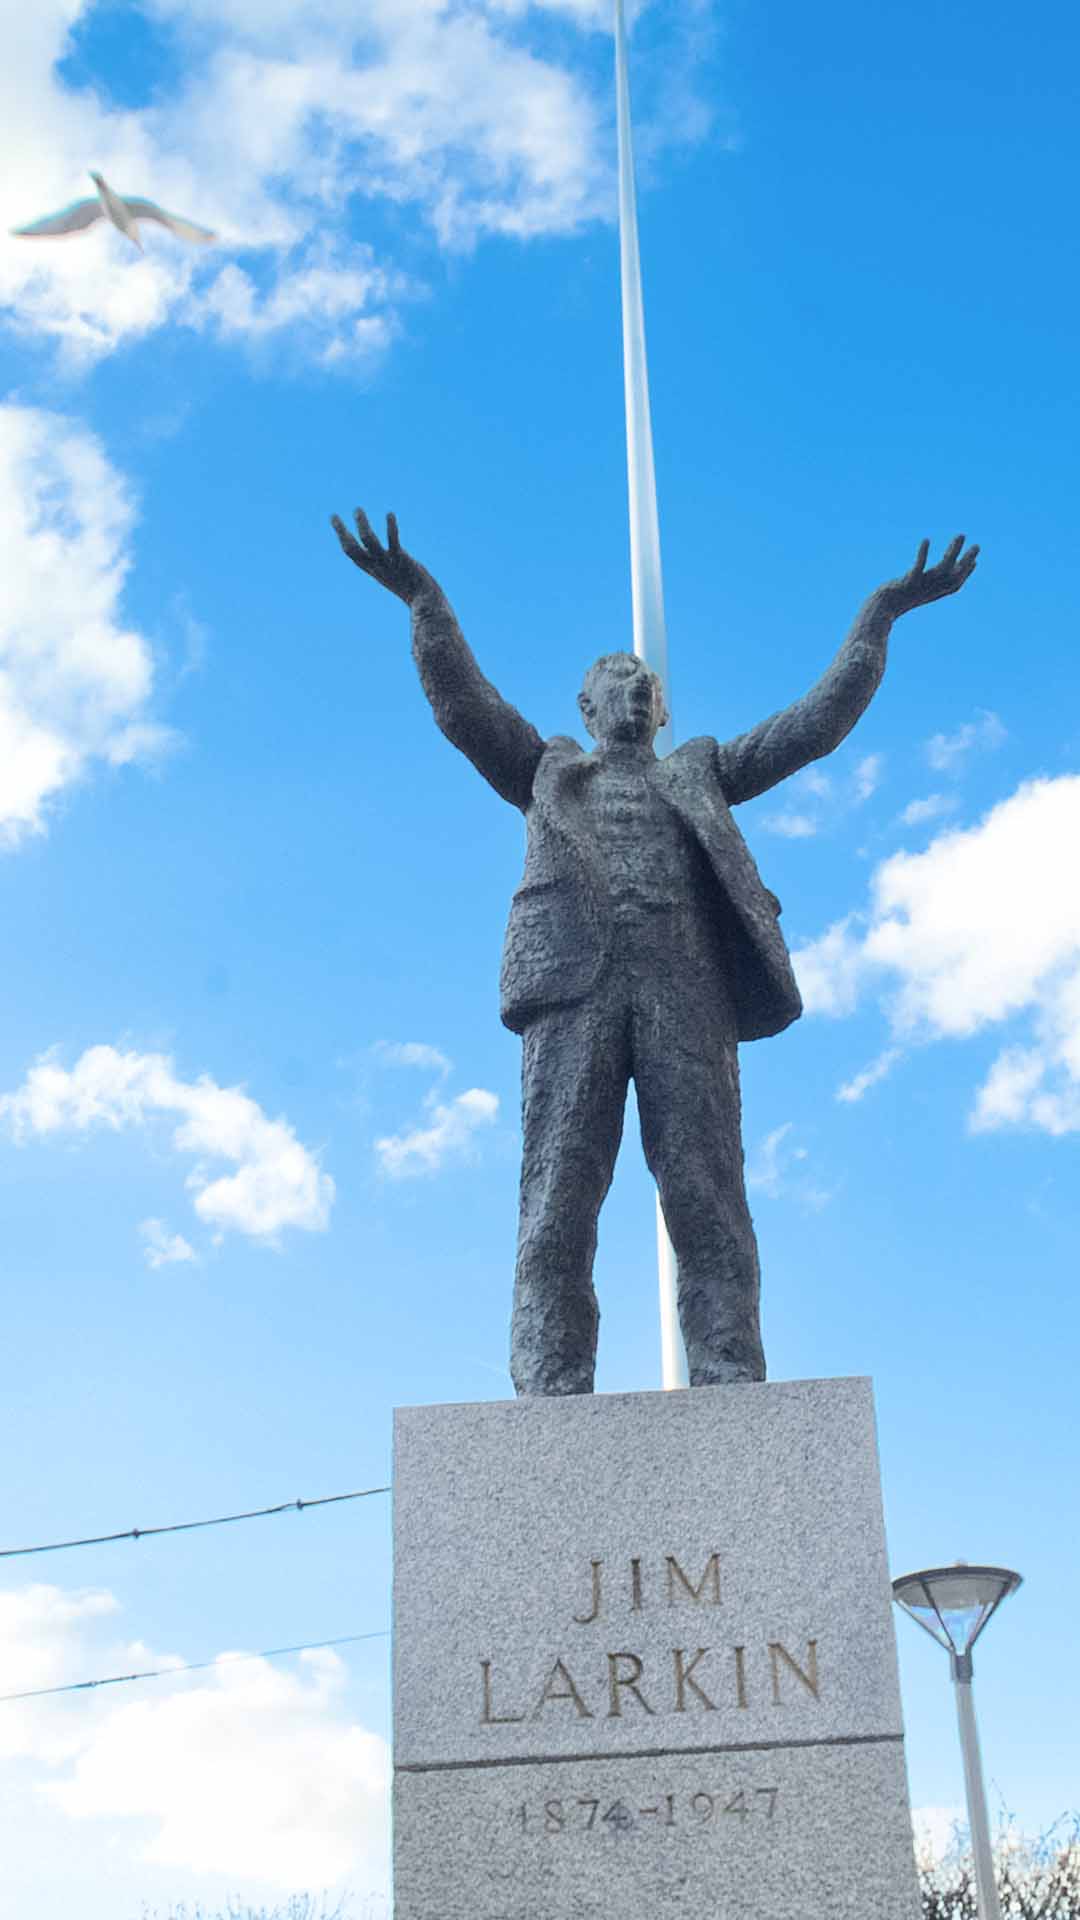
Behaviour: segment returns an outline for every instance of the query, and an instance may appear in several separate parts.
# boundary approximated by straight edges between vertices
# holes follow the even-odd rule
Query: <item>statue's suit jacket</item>
[[[442,592],[433,580],[413,604],[413,652],[439,727],[504,797],[524,812],[528,828],[524,878],[513,900],[504,948],[501,978],[502,1020],[519,1033],[545,1010],[579,1003],[599,988],[612,956],[616,932],[612,903],[586,822],[585,793],[598,759],[567,736],[545,741],[481,674]],[[723,919],[733,974],[727,983],[741,1041],[777,1034],[797,1018],[803,1008],[778,920],[779,903],[765,887],[731,810],[837,746],[867,706],[882,676],[891,620],[871,598],[827,673],[806,696],[752,730],[724,744],[708,737],[694,738],[657,763],[656,791],[674,808],[703,851],[716,885],[701,909]]]

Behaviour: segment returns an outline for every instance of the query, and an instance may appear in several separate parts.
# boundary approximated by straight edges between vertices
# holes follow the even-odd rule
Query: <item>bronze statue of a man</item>
[[[348,558],[411,607],[413,656],[438,725],[504,799],[522,810],[527,824],[526,870],[511,907],[501,974],[502,1020],[523,1039],[523,1148],[511,1368],[519,1395],[592,1392],[599,1313],[592,1283],[598,1213],[613,1176],[629,1079],[635,1082],[643,1142],[678,1261],[678,1306],[692,1385],[763,1380],[757,1248],[744,1188],[737,1042],[779,1033],[800,1015],[801,1002],[778,921],[779,903],[765,887],[730,810],[835,749],[865,710],[882,679],[889,631],[898,615],[959,590],[974,569],[978,550],[957,537],[932,569],[925,540],[909,573],[872,593],[828,671],[804,698],[730,742],[700,736],[658,760],[653,741],[665,718],[660,682],[632,653],[611,653],[589,668],[578,703],[595,750],[562,735],[545,741],[482,675],[437,581],[402,548],[392,514],[385,548],[357,510],[357,540],[336,516],[332,522]]]

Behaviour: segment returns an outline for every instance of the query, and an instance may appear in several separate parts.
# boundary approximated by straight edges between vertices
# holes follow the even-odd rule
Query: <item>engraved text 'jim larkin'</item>
[[[798,1658],[779,1640],[767,1640],[762,1649],[744,1644],[680,1646],[646,1656],[627,1649],[558,1656],[544,1666],[543,1684],[528,1697],[519,1685],[516,1700],[505,1676],[497,1683],[492,1659],[480,1660],[481,1726],[505,1726],[543,1718],[549,1710],[567,1711],[580,1720],[623,1718],[624,1713],[713,1712],[722,1704],[749,1709],[753,1690],[777,1707],[785,1702],[785,1688],[820,1699],[818,1640],[810,1638]],[[712,1553],[698,1579],[688,1573],[675,1555],[664,1555],[659,1580],[651,1567],[647,1576],[640,1558],[629,1559],[622,1589],[634,1614],[654,1604],[671,1610],[721,1607],[720,1555]],[[588,1608],[571,1616],[574,1626],[589,1627],[602,1621],[607,1584],[603,1559],[590,1561]]]

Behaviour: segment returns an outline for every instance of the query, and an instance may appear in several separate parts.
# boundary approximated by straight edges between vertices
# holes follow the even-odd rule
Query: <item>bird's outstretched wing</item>
[[[66,237],[80,232],[104,217],[104,210],[99,198],[78,200],[61,211],[20,228],[10,230],[16,237]]]
[[[154,203],[141,198],[124,196],[124,203],[135,219],[149,219],[162,224],[183,240],[199,244],[211,244],[219,238],[216,233],[197,224],[165,211]]]

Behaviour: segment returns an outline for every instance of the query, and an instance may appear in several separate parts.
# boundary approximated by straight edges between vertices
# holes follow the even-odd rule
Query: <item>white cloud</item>
[[[760,823],[763,829],[786,838],[799,839],[814,837],[820,829],[820,821],[807,814],[792,810],[785,810],[780,812],[763,816]]]
[[[930,766],[939,772],[956,773],[963,762],[974,749],[994,750],[1007,738],[1006,730],[997,714],[987,710],[979,710],[975,719],[964,724],[953,734],[936,733],[925,745],[925,756]]]
[[[445,1053],[428,1043],[378,1041],[373,1050],[387,1065],[430,1070],[444,1077],[452,1070],[452,1063]]]
[[[90,1669],[79,1665],[90,1659],[95,1627],[118,1612],[118,1603],[110,1593],[94,1589],[62,1590],[41,1582],[0,1592],[0,1695],[55,1687],[86,1676]],[[78,1743],[78,1733],[72,1723],[81,1717],[63,1711],[46,1717],[29,1701],[5,1701],[0,1717],[0,1763],[33,1757],[54,1764],[68,1758]]]
[[[954,796],[934,793],[922,798],[913,800],[903,809],[899,817],[902,824],[908,826],[922,825],[953,810],[957,804]]]
[[[815,836],[823,829],[833,798],[833,783],[830,775],[817,766],[810,766],[802,770],[784,784],[785,803],[779,810],[763,814],[758,821],[763,830],[788,839],[807,839]]]
[[[949,1857],[956,1849],[958,1838],[966,1835],[967,1822],[964,1810],[958,1806],[929,1806],[913,1809],[912,1818],[916,1855],[920,1863],[931,1867]]]
[[[746,1171],[746,1184],[748,1188],[763,1192],[770,1197],[778,1197],[781,1190],[782,1176],[782,1147],[794,1128],[792,1121],[780,1125],[766,1135],[753,1161],[748,1164]]]
[[[388,1758],[383,1740],[346,1720],[337,1707],[346,1669],[336,1653],[327,1648],[301,1656],[295,1674],[262,1660],[222,1663],[198,1685],[116,1706],[75,1759],[67,1778],[49,1785],[48,1795],[72,1817],[152,1821],[152,1837],[142,1850],[144,1858],[180,1868],[248,1877],[288,1890],[339,1883],[362,1857],[369,1872],[383,1864]]]
[[[893,1047],[885,1050],[871,1063],[837,1089],[836,1100],[846,1103],[858,1103],[870,1089],[881,1082],[890,1072],[901,1056],[901,1049]]]
[[[332,1885],[361,1870],[376,1885],[385,1878],[388,1757],[384,1741],[348,1719],[341,1704],[347,1670],[332,1649],[302,1654],[294,1668],[226,1656],[207,1673],[147,1683],[153,1691],[96,1694],[5,1706],[0,1728],[0,1761],[7,1761],[7,1788],[30,1777],[40,1792],[74,1822],[109,1822],[119,1848],[144,1860],[201,1874],[224,1874],[282,1891]],[[109,1593],[71,1593],[39,1584],[0,1595],[0,1691],[64,1684],[99,1674],[182,1664],[139,1643],[105,1643],[102,1629],[118,1612]]]
[[[144,1257],[151,1269],[157,1270],[165,1265],[198,1261],[198,1257],[194,1249],[182,1235],[171,1233],[160,1219],[150,1218],[141,1223],[139,1231],[144,1243]]]
[[[748,1190],[760,1192],[772,1199],[790,1196],[812,1211],[820,1211],[834,1197],[833,1192],[820,1187],[807,1174],[806,1168],[810,1157],[807,1148],[790,1140],[795,1123],[786,1121],[766,1135],[754,1156],[747,1162],[745,1179]]]
[[[0,407],[0,579],[4,584],[0,615],[0,845],[15,846],[26,834],[44,831],[49,806],[96,763],[117,766],[158,755],[172,737],[149,717],[155,670],[146,638],[122,624],[120,602],[127,573],[135,511],[130,491],[91,433],[62,415],[7,404]]]
[[[199,1156],[186,1181],[199,1220],[219,1233],[232,1229],[272,1243],[286,1227],[317,1231],[327,1228],[335,1185],[284,1118],[270,1120],[243,1089],[222,1087],[205,1075],[190,1083],[177,1077],[171,1058],[99,1045],[86,1050],[70,1071],[52,1053],[40,1056],[17,1091],[0,1097],[0,1117],[16,1142],[103,1127],[112,1129],[141,1128],[164,1116],[178,1120],[170,1142],[177,1153]],[[206,1161],[231,1161],[236,1171],[211,1177]]]
[[[492,14],[503,14],[517,18],[523,17],[531,8],[569,16],[580,26],[606,32],[611,30],[612,9],[607,0],[488,0]],[[629,26],[644,9],[649,0],[631,0],[626,9]]]
[[[197,331],[216,331],[223,339],[260,339],[287,330],[309,337],[314,355],[325,365],[379,352],[389,344],[398,329],[391,302],[412,292],[408,281],[377,266],[371,248],[354,247],[346,265],[330,240],[313,241],[300,258],[276,263],[270,275],[257,276],[234,262],[225,265],[200,299],[192,302],[183,315]]]
[[[884,765],[884,755],[879,752],[865,756],[856,766],[853,777],[853,784],[855,803],[861,804],[871,797],[880,784]]]
[[[994,1131],[1009,1126],[1032,1126],[1056,1137],[1080,1130],[1080,1080],[1068,1055],[1075,1054],[1078,1036],[1074,1028],[1067,1037],[1065,1048],[1055,1049],[1052,1042],[1039,1047],[1007,1049],[999,1055],[978,1094],[969,1121],[972,1132]]]
[[[1009,1048],[999,1055],[978,1095],[972,1119],[973,1130],[984,1131],[1022,1122],[1045,1073],[1045,1061],[1038,1049]]]
[[[839,1015],[853,1011],[862,988],[873,983],[881,992],[894,1034],[901,1040],[960,1039],[1026,1015],[1032,1029],[1028,1043],[1003,1050],[976,1100],[971,1123],[975,1130],[1023,1124],[1056,1134],[1080,1130],[1080,892],[1071,882],[1080,827],[1080,775],[1029,780],[969,830],[942,833],[922,853],[898,853],[874,870],[867,912],[849,916],[794,956],[808,1010]]]
[[[430,1094],[424,1102],[430,1116],[429,1122],[402,1134],[376,1139],[375,1150],[383,1172],[394,1178],[416,1177],[437,1173],[448,1159],[471,1156],[476,1130],[493,1123],[497,1116],[500,1101],[495,1094],[477,1087],[464,1092],[446,1105]]]
[[[786,804],[779,809],[762,815],[758,823],[764,830],[789,839],[809,839],[838,824],[854,809],[864,805],[879,788],[886,757],[881,753],[863,755],[852,767],[840,770],[834,778],[816,766],[806,767],[784,784]]]
[[[497,1095],[481,1088],[468,1089],[447,1103],[440,1098],[438,1089],[452,1071],[453,1063],[441,1049],[422,1041],[392,1042],[377,1041],[372,1050],[386,1065],[421,1069],[437,1075],[436,1085],[423,1097],[424,1121],[407,1131],[378,1138],[373,1145],[381,1171],[393,1179],[427,1176],[439,1172],[447,1160],[473,1158],[477,1130],[495,1122],[500,1104]]]
[[[810,1014],[822,1013],[838,1017],[855,1011],[865,971],[863,944],[858,929],[861,923],[859,915],[851,914],[833,925],[824,935],[792,954],[805,1011]]]
[[[415,225],[444,249],[467,249],[485,235],[529,236],[572,232],[612,208],[607,65],[600,90],[565,57],[523,45],[530,9],[511,0],[476,0],[467,8],[439,0],[369,0],[360,17],[349,0],[150,0],[144,17],[167,36],[172,81],[138,106],[113,105],[102,90],[66,85],[59,65],[93,10],[93,0],[38,0],[7,46],[0,93],[7,143],[0,197],[0,230],[19,225],[93,191],[85,170],[93,164],[122,192],[143,193],[221,232],[221,248],[188,249],[160,230],[150,230],[143,258],[106,224],[62,243],[0,237],[0,303],[22,330],[58,340],[69,360],[86,362],[175,320],[235,339],[301,334],[307,351],[326,362],[376,354],[392,336],[401,303],[419,289],[348,232],[354,202],[362,198],[411,208]],[[609,25],[605,0],[547,0],[545,10],[582,29]],[[682,112],[682,137],[698,137],[699,126]]]

